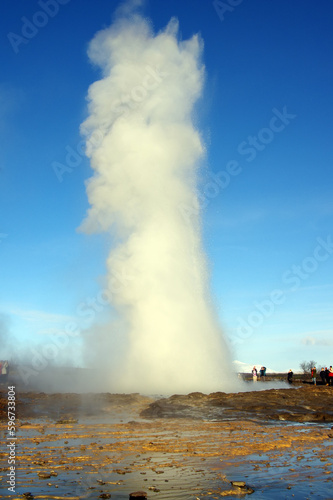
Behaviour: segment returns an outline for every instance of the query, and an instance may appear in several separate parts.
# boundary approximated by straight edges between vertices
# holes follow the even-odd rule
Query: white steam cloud
[[[193,207],[196,191],[198,167],[204,151],[200,136],[193,123],[193,107],[203,91],[204,68],[201,62],[202,44],[197,35],[186,41],[178,41],[178,22],[173,18],[164,31],[155,36],[148,22],[138,15],[132,14],[131,18],[119,20],[109,28],[98,33],[90,44],[88,53],[91,61],[102,69],[103,78],[89,86],[89,116],[82,125],[82,133],[87,136],[87,153],[95,174],[87,183],[87,194],[91,206],[81,227],[87,233],[102,231],[113,233],[116,242],[107,259],[107,282],[103,297],[111,302],[121,319],[126,348],[122,352],[115,371],[109,376],[117,390],[156,393],[226,390],[234,384],[227,350],[217,318],[209,299],[207,268],[201,242],[199,210],[189,218],[185,217],[183,207]],[[112,336],[116,325],[111,324],[103,329],[103,336]],[[104,352],[111,365],[113,352]]]

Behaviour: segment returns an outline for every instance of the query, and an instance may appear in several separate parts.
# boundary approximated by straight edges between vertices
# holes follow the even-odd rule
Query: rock
[[[111,498],[111,494],[105,493],[101,493],[103,494],[99,495],[99,498],[106,499],[107,499]]]
[[[242,494],[250,494],[254,493],[254,490],[250,487],[246,485],[245,481],[231,481],[232,486],[237,487],[241,489]]]
[[[34,497],[30,492],[26,492],[22,494],[23,497],[28,500],[33,500],[34,498]]]
[[[129,495],[129,500],[133,500],[137,499],[142,500],[146,500],[147,498],[147,493],[142,491],[137,491],[139,492],[134,492]]]
[[[38,475],[40,479],[49,479],[51,476],[51,474],[46,472],[38,472]]]
[[[237,487],[244,488],[246,487],[246,485],[245,481],[231,481],[231,483],[232,485]]]

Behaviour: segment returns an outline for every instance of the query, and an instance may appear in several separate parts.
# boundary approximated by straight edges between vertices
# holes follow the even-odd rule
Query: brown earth
[[[333,387],[307,386],[301,388],[249,392],[234,394],[216,393],[208,395],[194,393],[184,396],[177,395],[157,400],[139,395],[18,393],[16,401],[16,494],[7,491],[6,482],[8,450],[1,446],[0,498],[73,499],[96,498],[126,499],[132,491],[145,491],[149,499],[163,500],[241,498],[248,494],[253,498],[330,498],[333,478],[332,450],[333,432],[331,428]],[[1,393],[2,415],[0,431],[7,443],[7,406],[6,393]]]
[[[234,393],[227,394],[222,392],[213,393],[208,395],[197,393],[186,395],[176,395],[153,402],[147,408],[142,411],[141,416],[148,418],[152,417],[167,418],[179,418],[191,416],[196,418],[221,420],[241,418],[246,419],[253,418],[257,419],[302,422],[333,422],[333,387],[307,385],[294,389],[272,389],[265,391],[257,391]]]

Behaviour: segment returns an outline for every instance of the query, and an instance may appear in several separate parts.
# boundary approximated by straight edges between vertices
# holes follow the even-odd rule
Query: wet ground
[[[149,405],[142,413],[143,416],[150,417],[179,418],[188,416],[203,419],[218,420],[250,418],[273,421],[318,422],[333,422],[333,387],[321,386],[315,386],[309,384],[295,388],[274,389],[234,393],[227,393],[219,392],[206,395],[199,393],[194,393],[187,395],[176,395],[158,400]],[[260,387],[266,387],[265,383],[259,383]]]
[[[7,411],[6,400],[2,399],[1,446],[0,498],[88,499],[109,498],[118,500],[127,499],[132,491],[146,491],[148,499],[164,500],[238,498],[265,499],[333,499],[333,397],[333,388],[308,386],[297,389],[284,389],[233,394],[216,393],[208,396],[198,393],[167,398],[151,398],[138,395],[20,393],[17,397],[15,494],[7,490],[8,450]],[[239,480],[239,486],[233,484]]]

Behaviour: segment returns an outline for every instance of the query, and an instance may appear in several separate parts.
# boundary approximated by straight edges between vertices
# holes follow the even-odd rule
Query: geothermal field
[[[27,340],[29,349],[15,350],[7,381],[0,384],[1,476],[0,497],[8,499],[99,499],[200,500],[226,498],[282,499],[333,498],[333,403],[331,386],[313,385],[304,379],[290,385],[269,375],[256,383],[242,380],[233,372],[232,357],[210,290],[210,269],[202,237],[202,200],[197,192],[206,152],[206,144],[197,126],[197,105],[202,97],[205,74],[202,39],[197,35],[182,41],[177,20],[172,18],[164,30],[154,33],[151,23],[127,6],[126,15],[119,15],[111,26],[97,33],[89,44],[88,53],[91,64],[99,69],[101,77],[89,86],[87,97],[88,107],[81,131],[92,171],[85,185],[89,207],[79,230],[85,234],[104,233],[108,245],[104,276],[99,280],[99,290],[94,299],[79,304],[77,317],[63,315],[67,322],[61,331],[45,331],[39,346]],[[317,266],[330,257],[319,253],[320,259],[303,261]],[[263,128],[266,146],[273,138],[271,129]],[[91,312],[100,314],[98,322],[85,322]],[[227,163],[230,175],[236,174],[236,161]],[[304,340],[312,346],[319,340],[317,334]],[[52,293],[54,284],[50,281],[42,294]],[[285,349],[292,350],[286,329]],[[290,113],[278,130],[295,117]],[[31,316],[45,316],[32,311]]]
[[[129,494],[141,491],[144,496],[136,497],[160,500],[242,498],[248,495],[255,499],[279,499],[332,498],[333,474],[332,448],[333,444],[333,418],[332,387],[305,385],[289,388],[251,391],[253,384],[248,382],[247,392],[177,395],[165,398],[144,396],[137,394],[94,394],[19,392],[16,396],[16,493],[8,491],[8,467],[1,468],[1,498],[72,499],[87,499],[110,498],[118,500],[130,498]],[[7,419],[6,392],[1,390],[1,436],[8,443]],[[7,462],[9,450],[1,454],[3,465]],[[257,382],[258,386],[267,382]]]

